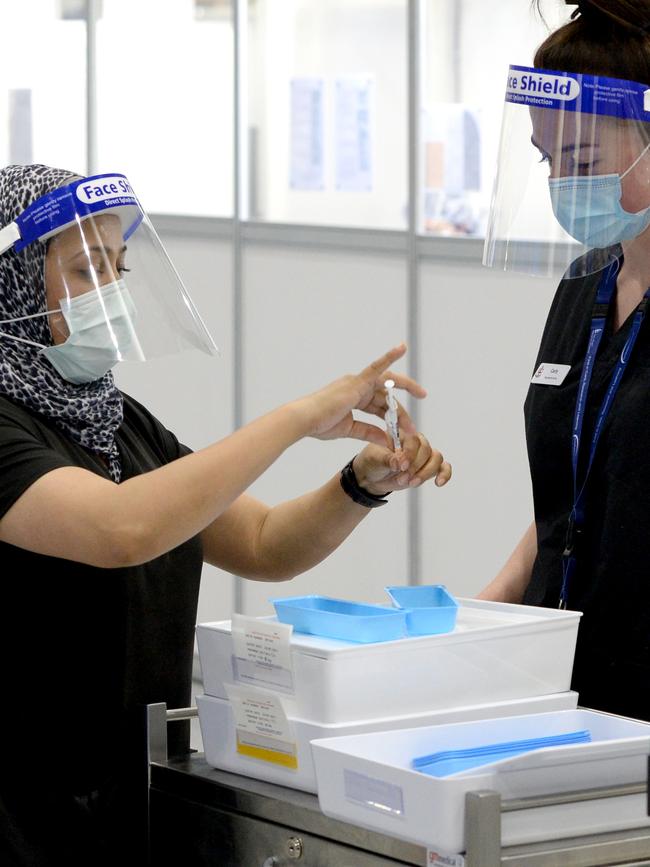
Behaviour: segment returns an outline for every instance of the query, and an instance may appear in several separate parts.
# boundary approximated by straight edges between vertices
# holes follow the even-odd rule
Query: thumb
[[[377,442],[366,446],[356,459],[363,468],[363,473],[370,481],[379,481],[393,474],[397,467],[397,463],[395,455],[384,441],[381,445]]]

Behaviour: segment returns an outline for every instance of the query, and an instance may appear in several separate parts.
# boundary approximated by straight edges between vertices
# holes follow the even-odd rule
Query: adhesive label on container
[[[295,692],[290,643],[293,630],[292,625],[260,620],[235,613],[232,618],[233,658],[233,671],[235,680],[242,683],[255,684],[293,694]]]
[[[465,867],[465,859],[463,855],[459,854],[447,854],[435,849],[427,849],[427,867]]]
[[[403,818],[405,815],[403,793],[401,787],[348,769],[344,769],[344,789],[345,797],[351,801],[387,815]]]
[[[237,752],[242,755],[295,770],[298,766],[296,744],[292,726],[288,719],[281,701],[278,697],[254,688],[230,684],[223,684],[234,714],[237,740]]]

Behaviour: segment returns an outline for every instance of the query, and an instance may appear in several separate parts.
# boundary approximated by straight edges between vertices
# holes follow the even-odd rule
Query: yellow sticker
[[[247,743],[243,743],[238,736],[237,739],[237,752],[242,755],[294,770],[298,770],[298,761],[295,751],[292,753],[266,748]]]

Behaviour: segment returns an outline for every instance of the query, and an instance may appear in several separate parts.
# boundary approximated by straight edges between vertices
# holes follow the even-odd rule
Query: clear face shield
[[[497,169],[482,263],[488,266],[546,276],[562,273],[577,277],[600,271],[616,256],[620,245],[639,237],[650,225],[650,89],[644,84],[603,77],[512,66],[509,71]]]
[[[89,177],[59,188],[35,201],[12,223],[0,230],[0,254],[12,247],[18,252],[31,244],[42,243],[46,245],[44,276],[47,300],[47,314],[54,345],[41,348],[41,354],[69,381],[75,383],[89,382],[102,376],[120,360],[144,360],[196,348],[214,356],[218,350],[155,231],[124,175],[113,174]]]

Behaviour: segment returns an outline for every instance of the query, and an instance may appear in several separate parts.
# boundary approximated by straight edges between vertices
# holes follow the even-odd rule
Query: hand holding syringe
[[[399,432],[399,406],[394,394],[396,384],[393,379],[386,379],[383,384],[386,391],[386,409],[384,413],[384,419],[387,431],[392,441],[393,453],[402,452],[400,458],[391,457],[390,465],[393,472],[397,474],[396,479],[398,487],[406,486],[415,487],[422,482],[422,470],[428,466],[437,465],[435,472],[432,472],[437,486],[445,485],[451,475],[451,468],[448,462],[444,461],[439,453],[433,453],[428,443],[420,434],[412,435],[407,428],[404,449],[402,445]],[[413,427],[412,422],[407,417],[409,426]],[[417,443],[417,449],[412,450]]]
[[[354,459],[353,468],[359,487],[373,495],[380,497],[390,491],[415,487],[433,478],[437,486],[445,485],[451,475],[451,467],[439,451],[433,449],[426,437],[420,432],[394,393],[398,389],[405,391],[413,398],[420,399],[426,397],[426,390],[407,375],[391,371],[389,366],[405,355],[406,346],[401,344],[371,364],[356,376],[345,376],[323,389],[296,402],[294,406],[298,418],[312,419],[310,435],[323,439],[346,437],[366,441],[367,445]],[[381,418],[384,425],[379,426],[355,417],[354,410]]]

